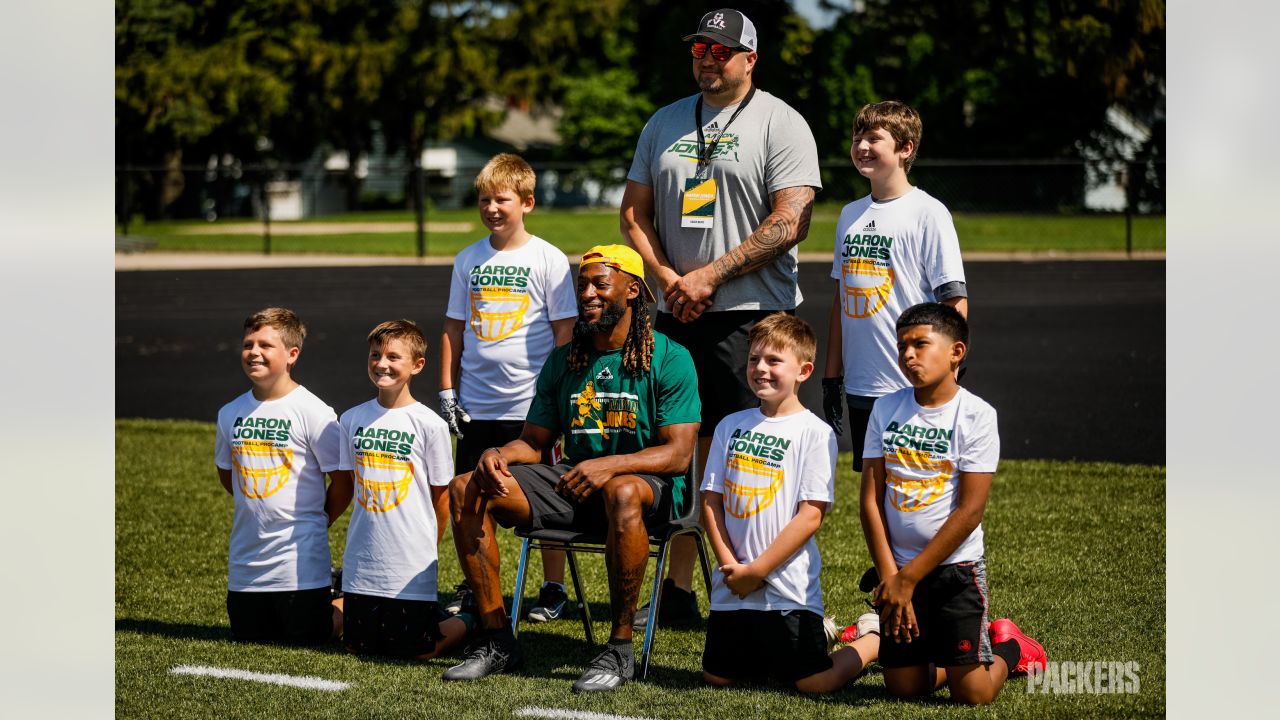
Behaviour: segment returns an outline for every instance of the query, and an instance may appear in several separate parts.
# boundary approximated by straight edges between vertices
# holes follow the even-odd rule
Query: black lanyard
[[[747,106],[753,97],[756,90],[754,84],[750,90],[713,141],[706,146],[701,117],[703,105],[703,96],[699,95],[695,108],[695,124],[697,129],[698,147],[698,163],[696,173],[700,177],[704,170],[708,167],[715,150],[721,138],[725,136],[730,125]]]

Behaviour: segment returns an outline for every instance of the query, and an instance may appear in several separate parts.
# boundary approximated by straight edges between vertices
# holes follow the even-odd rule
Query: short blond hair
[[[413,321],[404,319],[383,322],[376,326],[369,334],[367,338],[368,343],[371,348],[392,340],[401,340],[407,345],[413,360],[425,358],[427,347],[426,339],[417,325]]]
[[[287,348],[302,348],[306,335],[306,327],[294,312],[286,308],[280,307],[269,307],[257,311],[247,317],[244,322],[244,330],[246,334],[257,331],[263,327],[271,327],[277,330]]]
[[[534,195],[536,184],[536,175],[530,165],[520,156],[509,153],[502,153],[491,158],[476,176],[475,187],[478,192],[499,192],[505,190],[512,190],[523,200]]]
[[[867,104],[858,112],[853,125],[853,136],[883,128],[895,141],[898,151],[909,141],[913,144],[912,153],[904,160],[904,172],[909,173],[917,156],[922,134],[922,121],[917,111],[906,104],[896,100],[888,100],[876,103]]]
[[[802,319],[784,312],[777,312],[766,317],[753,326],[749,332],[748,339],[749,348],[758,344],[773,349],[793,352],[802,363],[815,361],[817,345],[816,335],[810,325]]]

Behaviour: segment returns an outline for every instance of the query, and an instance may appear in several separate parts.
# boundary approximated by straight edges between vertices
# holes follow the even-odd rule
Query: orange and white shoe
[[[994,645],[1012,639],[1017,642],[1020,650],[1020,656],[1018,664],[1010,670],[1010,674],[1025,674],[1034,670],[1041,672],[1045,670],[1047,662],[1047,653],[1041,644],[1021,631],[1015,623],[1009,619],[1003,618],[991,622],[989,626],[990,641]]]

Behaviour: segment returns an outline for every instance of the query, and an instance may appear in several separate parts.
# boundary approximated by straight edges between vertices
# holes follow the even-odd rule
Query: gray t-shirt
[[[809,186],[822,189],[815,140],[805,120],[782,100],[758,89],[746,108],[734,119],[711,161],[708,177],[716,179],[718,189],[713,228],[681,228],[682,194],[697,168],[698,138],[693,116],[698,95],[690,96],[656,111],[642,131],[627,180],[653,187],[656,229],[664,251],[678,273],[682,275],[705,265],[742,243],[771,213],[770,193],[790,187]],[[710,311],[743,310],[785,310],[795,308],[803,299],[798,287],[797,251],[794,247],[771,264],[719,286]],[[738,106],[734,105],[719,109],[704,105],[701,117],[706,144],[715,140]],[[660,297],[659,310],[668,311]]]

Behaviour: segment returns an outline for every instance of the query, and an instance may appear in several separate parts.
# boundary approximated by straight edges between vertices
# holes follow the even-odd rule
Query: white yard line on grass
[[[223,668],[193,665],[179,665],[170,669],[170,674],[201,676],[252,681],[306,689],[335,692],[347,689],[352,686],[348,683],[309,676],[297,676],[273,673],[264,673],[231,668]]]
[[[514,711],[517,717],[547,718],[554,720],[653,720],[652,718],[632,716],[615,715],[606,713],[526,706]]]

